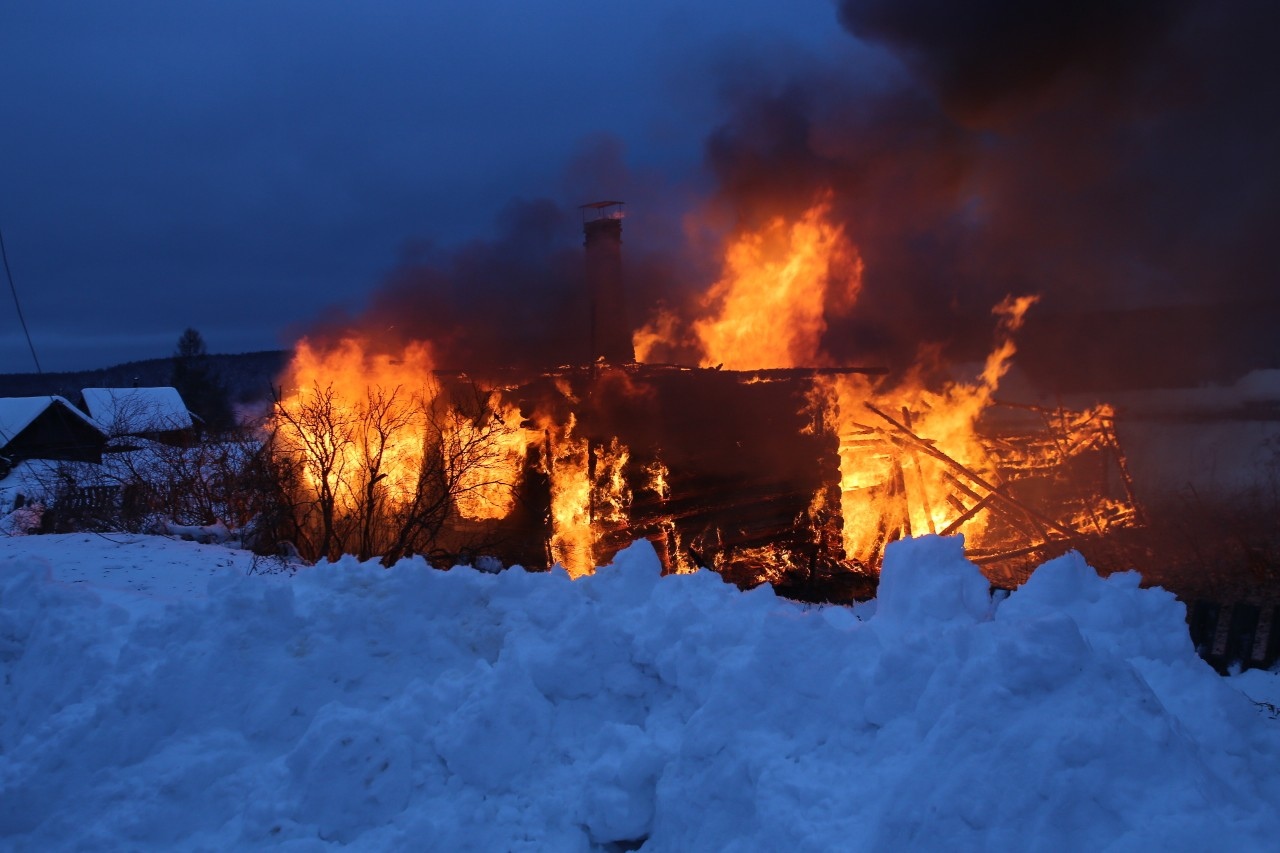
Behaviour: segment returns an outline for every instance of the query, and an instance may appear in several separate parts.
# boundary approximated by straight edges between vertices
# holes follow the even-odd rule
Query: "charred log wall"
[[[714,566],[733,581],[747,586],[841,560],[838,514],[815,510],[815,499],[826,494],[834,507],[839,480],[836,437],[822,430],[823,419],[811,406],[812,376],[804,371],[766,378],[733,371],[630,365],[542,377],[515,389],[524,413],[547,412],[558,424],[574,417],[578,431],[596,449],[618,443],[630,451],[624,474],[631,492],[628,517],[624,523],[602,523],[596,558],[603,563],[630,540],[644,536],[654,541],[669,570],[691,565]],[[657,470],[664,472],[662,484],[654,481]]]

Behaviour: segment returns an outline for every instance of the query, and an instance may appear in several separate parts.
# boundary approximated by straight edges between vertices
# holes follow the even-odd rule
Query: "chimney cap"
[[[590,219],[622,219],[624,215],[622,208],[625,202],[614,200],[605,200],[585,204],[578,206],[582,213],[582,217],[584,224]],[[591,215],[590,211],[595,211],[595,216]]]

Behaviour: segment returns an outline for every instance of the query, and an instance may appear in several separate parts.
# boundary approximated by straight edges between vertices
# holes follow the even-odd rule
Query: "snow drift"
[[[1140,588],[1134,573],[1101,579],[1075,554],[1046,563],[1024,587],[998,603],[956,539],[924,538],[890,546],[878,600],[854,609],[804,606],[776,598],[767,587],[743,593],[708,572],[662,578],[651,546],[639,542],[594,576],[571,582],[564,573],[436,571],[412,562],[388,570],[347,560],[284,577],[215,571],[207,595],[136,609],[57,579],[58,558],[34,557],[15,536],[0,551],[0,659],[6,695],[0,718],[0,839],[14,849],[320,849],[354,842],[367,849],[644,850],[1158,849],[1258,849],[1276,837],[1280,724],[1195,657],[1179,603],[1166,591]],[[210,557],[192,549],[192,569]]]

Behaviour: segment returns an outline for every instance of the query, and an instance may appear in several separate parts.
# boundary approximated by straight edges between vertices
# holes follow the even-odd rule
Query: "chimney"
[[[586,272],[591,314],[591,360],[618,364],[634,362],[634,351],[626,311],[621,261],[623,201],[602,201],[582,205]]]

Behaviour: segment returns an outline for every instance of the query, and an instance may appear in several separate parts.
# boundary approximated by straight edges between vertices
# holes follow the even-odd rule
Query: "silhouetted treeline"
[[[171,385],[175,359],[166,357],[125,363],[109,367],[82,371],[12,374],[0,374],[0,397],[6,397],[58,394],[73,400],[77,399],[81,389],[88,387],[153,387]],[[271,400],[272,387],[287,362],[289,351],[273,350],[248,353],[212,355],[206,356],[208,366],[228,392],[232,402],[241,403]]]

